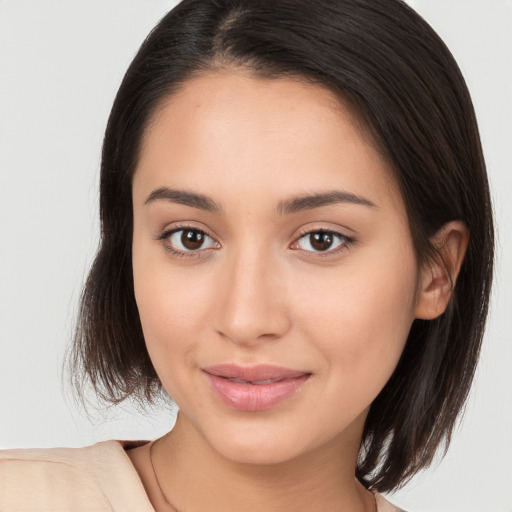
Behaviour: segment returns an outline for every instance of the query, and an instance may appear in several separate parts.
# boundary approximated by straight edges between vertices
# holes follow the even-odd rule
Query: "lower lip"
[[[298,377],[286,379],[277,382],[266,384],[255,384],[234,382],[228,379],[214,375],[205,372],[212,389],[220,400],[225,404],[232,408],[239,410],[252,412],[265,410],[275,406],[293,395],[301,389],[310,376],[309,374],[305,374]]]

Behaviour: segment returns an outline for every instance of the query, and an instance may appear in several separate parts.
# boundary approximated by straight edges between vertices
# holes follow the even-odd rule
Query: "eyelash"
[[[183,226],[178,226],[164,232],[157,238],[162,244],[165,250],[174,256],[181,258],[186,258],[191,257],[200,258],[206,256],[205,251],[210,249],[199,249],[196,251],[183,251],[174,249],[168,242],[169,238],[174,234],[184,231],[192,231],[201,234],[213,240],[215,240],[207,232],[194,226],[188,225],[181,225]],[[214,243],[218,245],[218,241]]]
[[[304,251],[307,253],[308,257],[317,258],[331,257],[340,253],[348,249],[351,245],[355,243],[355,239],[336,231],[323,228],[308,230],[302,231],[292,245],[297,245],[301,239],[314,234],[328,234],[336,238],[342,239],[340,245],[334,249],[332,249],[325,251]]]
[[[165,250],[174,256],[181,258],[200,258],[206,256],[205,252],[213,248],[184,251],[175,249],[167,242],[172,235],[184,231],[192,231],[203,235],[213,240],[216,244],[220,246],[208,233],[194,226],[190,226],[184,225],[165,231],[157,238],[162,244]],[[329,234],[336,238],[341,239],[340,245],[333,250],[321,251],[305,251],[309,257],[327,257],[335,255],[348,249],[355,241],[355,239],[336,231],[322,228],[302,232],[292,244],[292,246],[297,245],[301,239],[314,234]],[[295,248],[292,250],[300,250]]]

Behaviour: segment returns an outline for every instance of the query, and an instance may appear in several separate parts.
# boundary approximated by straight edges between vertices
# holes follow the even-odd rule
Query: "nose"
[[[265,340],[275,340],[283,336],[290,327],[290,318],[287,310],[286,295],[286,286],[279,269],[279,265],[272,261],[268,254],[257,254],[253,252],[250,256],[234,255],[231,261],[226,261],[221,284],[219,288],[221,292],[217,305],[216,316],[216,329],[219,334],[234,343],[249,347],[260,343]]]

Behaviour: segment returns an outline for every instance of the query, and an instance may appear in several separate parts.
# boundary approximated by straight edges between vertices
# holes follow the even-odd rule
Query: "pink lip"
[[[261,365],[250,367],[243,367],[230,364],[208,367],[203,369],[212,389],[220,400],[225,404],[236,409],[246,411],[260,411],[273,407],[298,391],[310,377],[312,373],[269,365]]]

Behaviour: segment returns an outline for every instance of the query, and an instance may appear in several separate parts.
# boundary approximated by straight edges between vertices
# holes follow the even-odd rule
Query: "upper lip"
[[[311,374],[309,372],[271,365],[240,366],[233,364],[221,364],[202,368],[202,370],[208,374],[229,379],[238,379],[250,382],[253,381],[277,380],[291,379]]]

